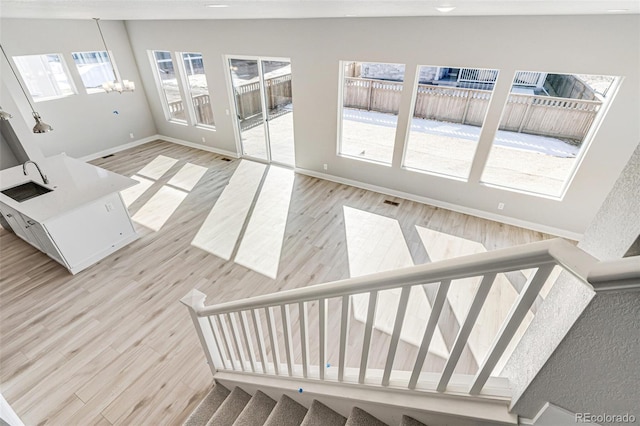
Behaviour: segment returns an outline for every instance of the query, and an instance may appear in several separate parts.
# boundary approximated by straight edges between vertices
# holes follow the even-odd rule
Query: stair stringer
[[[269,376],[240,372],[220,371],[215,374],[215,380],[227,387],[239,386],[247,392],[253,395],[258,389],[277,401],[284,394],[308,408],[315,399],[347,418],[352,408],[356,406],[366,411],[388,424],[399,424],[403,415],[407,415],[426,424],[435,425],[445,424],[449,426],[481,426],[514,425],[518,424],[518,417],[508,411],[509,400],[504,399],[464,396],[433,392],[420,392],[390,388],[365,386],[354,383],[344,383],[314,380],[296,377]]]

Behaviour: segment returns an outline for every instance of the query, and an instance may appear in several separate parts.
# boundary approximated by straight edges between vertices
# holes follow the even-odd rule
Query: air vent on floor
[[[103,155],[102,159],[106,159],[107,158],[115,156],[113,155],[115,154],[112,154],[104,156]]]
[[[231,159],[227,158],[223,158],[220,160],[224,161],[229,162],[233,161]]]
[[[399,206],[399,203],[394,201],[388,200],[384,200],[384,204],[387,204],[393,206]]]

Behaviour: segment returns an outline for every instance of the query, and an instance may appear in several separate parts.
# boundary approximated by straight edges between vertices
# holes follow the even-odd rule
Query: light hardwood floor
[[[152,179],[148,189],[129,205],[132,217],[188,162],[208,170],[157,232],[136,224],[141,239],[75,276],[6,230],[0,229],[1,262],[0,307],[0,391],[27,425],[45,424],[62,425],[152,425],[181,424],[207,391],[213,381],[185,307],[177,301],[194,287],[206,293],[210,304],[346,278],[349,274],[343,212],[344,205],[397,219],[415,264],[429,261],[415,225],[478,242],[489,250],[545,239],[546,235],[372,192],[296,174],[278,272],[275,280],[190,245],[240,161],[224,162],[221,156],[165,142],[156,141],[92,163],[127,176],[133,176],[159,155],[177,160],[162,177]],[[349,342],[357,359],[357,337],[363,327],[355,323]],[[446,342],[455,331],[458,324],[448,325],[453,330],[442,330]],[[404,342],[398,353],[410,354],[413,348]],[[382,203],[386,198],[401,203],[396,207]],[[433,359],[426,364],[433,367],[443,360]],[[377,338],[384,343],[385,335],[379,333]],[[382,361],[373,358],[371,366]]]

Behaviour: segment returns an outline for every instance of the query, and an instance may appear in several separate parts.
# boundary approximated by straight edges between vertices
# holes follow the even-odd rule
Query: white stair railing
[[[505,382],[493,377],[492,373],[556,265],[577,277],[586,285],[592,285],[595,291],[640,289],[640,256],[611,262],[601,262],[561,238],[535,243],[359,277],[208,306],[204,305],[206,295],[194,289],[180,301],[188,307],[212,372],[232,372],[380,387],[426,392],[488,397],[507,399],[509,394],[495,389]],[[503,323],[487,354],[481,362],[475,376],[461,379],[454,374],[464,348],[497,274],[535,268]],[[452,280],[481,277],[481,282],[465,318],[460,327],[442,372],[438,374],[421,372]],[[409,375],[393,369],[412,285],[439,283],[415,362]],[[374,370],[368,367],[378,294],[389,289],[401,289],[395,320],[383,370]],[[350,297],[364,293],[369,294],[361,357],[358,368],[347,368],[346,360]],[[339,351],[337,372],[323,368],[327,362],[328,301],[332,298],[342,298],[342,308],[339,313]],[[308,339],[311,333],[317,333],[319,343],[317,363],[310,359]],[[309,303],[318,303],[318,330],[311,330],[308,317]],[[285,358],[281,360],[278,345],[278,326],[274,313],[280,311]],[[293,346],[300,345],[301,364],[295,364]],[[297,306],[299,318],[297,322],[291,322],[291,306]],[[265,312],[267,336],[263,333],[260,311]],[[273,359],[268,361],[267,344]],[[293,340],[294,333],[299,337],[299,343]],[[257,342],[257,353],[252,342]]]

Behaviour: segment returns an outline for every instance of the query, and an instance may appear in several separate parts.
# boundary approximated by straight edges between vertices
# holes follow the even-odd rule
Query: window
[[[72,95],[76,93],[75,87],[68,75],[68,71],[61,54],[44,54],[42,55],[14,56],[13,59],[24,82],[34,101],[37,102],[60,98]]]
[[[163,97],[165,107],[169,120],[173,120],[186,122],[186,117],[185,106],[183,102],[178,84],[177,76],[171,56],[171,53],[167,51],[152,51],[152,58],[157,74],[161,96]]]
[[[213,115],[203,61],[201,53],[182,53],[183,67],[184,76],[186,77],[187,88],[191,99],[195,114],[195,124],[213,126],[214,120]]]
[[[514,77],[511,90],[504,108],[501,119],[482,178],[483,183],[555,197],[561,197],[574,173],[579,157],[583,154],[595,128],[595,124],[601,120],[605,107],[611,100],[619,79],[613,76],[566,74],[554,74],[543,72],[517,71]]]
[[[404,167],[466,179],[469,174],[479,138],[498,73],[496,69],[459,68],[432,66],[419,66],[417,81],[414,96],[414,105],[404,159]]]
[[[341,121],[339,151],[341,155],[384,163],[391,165],[395,140],[398,114],[405,73],[405,64],[394,64],[342,61],[341,65],[343,69]]]
[[[106,51],[93,51],[89,52],[77,52],[71,53],[81,78],[88,94],[101,93],[105,93],[102,84],[108,82],[115,81],[116,78],[113,72],[113,68],[109,56]]]

